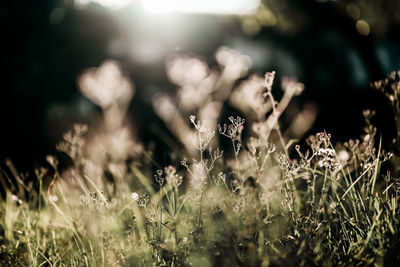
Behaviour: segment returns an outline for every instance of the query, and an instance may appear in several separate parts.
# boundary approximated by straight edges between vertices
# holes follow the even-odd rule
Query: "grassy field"
[[[71,158],[71,166],[60,171],[57,159],[53,156],[47,156],[50,169],[42,168],[35,170],[33,179],[20,174],[10,161],[6,161],[7,168],[0,170],[0,181],[6,193],[0,207],[0,261],[3,266],[265,266],[322,266],[393,265],[400,263],[400,232],[399,213],[400,181],[397,176],[400,163],[395,151],[383,151],[381,138],[371,121],[374,111],[365,110],[365,135],[341,144],[331,144],[331,133],[321,132],[307,138],[307,145],[299,146],[297,141],[284,135],[279,126],[279,119],[293,97],[304,89],[304,85],[292,80],[283,81],[284,96],[277,102],[272,93],[275,72],[271,72],[262,77],[253,77],[246,86],[252,86],[254,95],[240,101],[254,114],[251,124],[241,117],[222,118],[226,124],[210,124],[199,115],[175,117],[169,124],[184,148],[171,154],[171,166],[157,166],[151,149],[144,148],[131,137],[124,122],[126,102],[119,100],[132,97],[128,84],[118,83],[124,88],[109,100],[89,86],[91,77],[81,83],[83,93],[103,109],[104,121],[94,130],[84,125],[76,125],[57,147]],[[387,79],[375,83],[393,105],[398,127],[400,85],[397,72]],[[219,142],[225,142],[226,151],[221,151]],[[186,126],[174,131],[173,124]],[[244,130],[251,133],[243,137]]]

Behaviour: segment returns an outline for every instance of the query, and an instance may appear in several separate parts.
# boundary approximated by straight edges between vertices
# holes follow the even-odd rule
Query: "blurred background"
[[[306,105],[317,114],[312,126],[304,136],[325,130],[333,135],[334,141],[345,141],[351,138],[359,138],[364,124],[362,109],[376,109],[377,115],[373,121],[388,144],[395,135],[395,126],[391,108],[384,96],[370,86],[370,82],[384,78],[392,71],[400,68],[400,0],[351,0],[347,1],[309,0],[125,0],[45,0],[39,1],[13,1],[1,9],[3,61],[2,89],[0,93],[0,118],[1,124],[0,159],[10,158],[20,170],[25,171],[44,164],[46,154],[56,153],[55,144],[61,140],[63,134],[77,122],[92,124],[101,109],[79,92],[78,78],[87,68],[98,67],[108,58],[118,61],[124,73],[134,84],[135,92],[128,109],[129,118],[135,137],[146,147],[156,147],[161,158],[166,158],[171,146],[166,145],[163,136],[173,139],[164,123],[156,114],[153,108],[154,97],[160,93],[175,95],[178,87],[170,82],[166,70],[166,58],[177,54],[198,56],[212,68],[217,65],[215,54],[219,47],[226,46],[248,56],[252,63],[248,73],[262,74],[275,69],[279,82],[282,76],[295,77],[305,85],[305,90],[295,101],[300,110]],[[234,111],[228,102],[224,107],[222,122]],[[283,94],[278,87],[273,93],[279,97]]]

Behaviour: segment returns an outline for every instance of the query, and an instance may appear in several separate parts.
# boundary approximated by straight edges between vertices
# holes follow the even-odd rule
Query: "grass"
[[[274,104],[251,126],[252,136],[244,140],[242,134],[247,122],[241,117],[229,117],[227,124],[218,125],[216,132],[194,116],[190,116],[195,154],[181,153],[181,164],[155,169],[149,161],[151,150],[130,158],[106,157],[94,158],[88,151],[89,141],[86,126],[77,125],[67,134],[57,148],[68,154],[74,162],[69,169],[60,171],[57,159],[49,155],[47,159],[52,169],[37,169],[33,180],[20,175],[10,161],[0,172],[0,181],[6,193],[0,207],[0,263],[6,266],[213,266],[271,266],[282,265],[299,266],[322,265],[328,266],[393,265],[400,262],[400,237],[399,208],[400,180],[389,171],[399,166],[399,159],[391,153],[382,150],[382,141],[370,121],[373,111],[365,111],[366,124],[365,133],[361,138],[342,144],[332,144],[330,134],[324,132],[308,137],[306,147],[301,147],[293,140],[286,141],[277,122],[292,97],[303,90],[303,85],[293,81],[287,84],[283,98],[277,104],[272,93],[273,73],[267,73],[260,97],[266,100],[261,105]],[[218,135],[229,140],[232,149],[224,152],[215,146]],[[124,125],[114,126],[103,135],[111,136]],[[105,153],[115,148],[104,141]]]

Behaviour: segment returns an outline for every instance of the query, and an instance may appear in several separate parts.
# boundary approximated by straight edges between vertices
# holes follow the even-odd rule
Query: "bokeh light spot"
[[[360,12],[361,14],[359,7],[357,5],[353,4],[348,4],[346,8],[346,12],[347,12],[349,16],[355,20],[359,19],[360,17]]]
[[[256,15],[258,21],[262,26],[266,26],[266,27],[275,25],[276,23],[276,18],[273,12],[269,9],[265,7],[263,7]]]
[[[358,20],[356,23],[356,29],[360,35],[367,36],[370,32],[370,27],[368,23],[366,21],[362,20]]]

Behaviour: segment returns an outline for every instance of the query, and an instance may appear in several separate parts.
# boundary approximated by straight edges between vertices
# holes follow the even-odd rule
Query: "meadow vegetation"
[[[82,93],[102,109],[103,119],[91,126],[76,124],[56,147],[71,159],[70,167],[61,169],[56,157],[48,155],[49,168],[36,169],[32,180],[19,173],[9,160],[0,173],[0,182],[5,191],[0,210],[0,263],[9,266],[277,266],[321,266],[393,265],[400,262],[400,224],[399,220],[400,188],[398,151],[399,137],[394,141],[394,151],[384,151],[380,134],[371,122],[374,111],[364,110],[365,128],[362,137],[337,144],[332,143],[330,133],[320,132],[307,137],[306,145],[299,146],[298,141],[309,129],[315,117],[315,107],[298,108],[288,125],[280,124],[290,101],[303,91],[304,85],[292,79],[282,78],[281,87],[283,91],[278,101],[274,96],[277,89],[274,72],[267,72],[264,77],[258,75],[248,76],[249,58],[226,47],[217,51],[218,68],[209,68],[201,58],[177,55],[171,56],[166,64],[168,77],[178,88],[176,95],[158,94],[154,99],[154,109],[182,146],[171,152],[171,165],[159,166],[150,148],[142,145],[133,137],[126,111],[135,89],[114,61],[108,61],[97,69],[88,70],[78,79]],[[400,137],[399,72],[395,72],[386,79],[372,84],[386,95],[393,108]],[[244,115],[225,117],[221,114],[225,103],[229,103]]]

